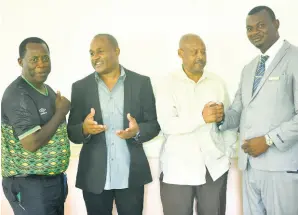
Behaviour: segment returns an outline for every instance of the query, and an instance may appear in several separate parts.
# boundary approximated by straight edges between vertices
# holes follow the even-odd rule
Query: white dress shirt
[[[284,40],[280,38],[263,54],[261,55],[265,56],[265,55],[269,56],[269,57],[265,64],[265,71],[266,71],[277,54],[279,50],[280,50],[283,45],[284,41]]]
[[[183,68],[166,77],[161,84],[157,87],[156,94],[156,101],[158,121],[166,138],[162,151],[161,158],[161,171],[164,173],[163,182],[170,184],[197,186],[206,183],[205,174],[206,176],[206,166],[214,181],[224,174],[229,168],[229,158],[217,147],[211,134],[215,127],[215,123],[210,123],[206,124],[203,118],[202,113],[204,106],[210,101],[223,103],[225,107],[229,107],[230,104],[227,92],[223,82],[219,77],[212,73],[204,72],[200,80],[196,83],[187,77],[183,70]],[[235,140],[236,132],[232,132]]]

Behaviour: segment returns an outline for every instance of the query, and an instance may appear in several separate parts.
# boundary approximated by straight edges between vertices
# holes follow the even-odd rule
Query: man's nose
[[[204,60],[204,55],[200,53],[198,53],[197,58],[197,59],[195,60],[200,61]]]
[[[38,57],[37,66],[43,66],[44,62],[41,57],[39,59]]]
[[[260,32],[256,29],[258,28],[252,28],[249,33],[249,35],[254,36],[258,34]]]
[[[101,59],[101,55],[99,54],[94,54],[92,57],[93,60],[97,60]]]

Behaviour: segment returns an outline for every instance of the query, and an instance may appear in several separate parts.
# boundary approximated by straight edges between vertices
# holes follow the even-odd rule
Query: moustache
[[[196,64],[205,65],[206,62],[202,60],[198,60],[197,62],[196,60]]]

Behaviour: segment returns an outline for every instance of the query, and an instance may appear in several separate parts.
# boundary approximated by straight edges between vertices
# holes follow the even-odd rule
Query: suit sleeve
[[[90,138],[85,139],[84,135],[83,134],[83,123],[84,119],[82,115],[83,114],[82,110],[81,91],[79,87],[78,88],[76,83],[75,82],[72,86],[71,95],[71,106],[69,116],[67,129],[68,131],[68,136],[70,140],[74,143],[78,144],[87,142]]]
[[[232,158],[236,158],[237,156],[238,133],[236,129],[233,129],[225,131],[220,131],[216,123],[212,123],[212,128],[210,132],[211,137],[217,148],[224,153],[227,157]],[[225,85],[223,81],[222,84],[222,89],[219,90],[224,93],[223,94],[223,103],[226,110],[230,105],[230,99]]]
[[[234,129],[238,128],[240,124],[240,120],[243,107],[242,100],[242,89],[243,73],[245,69],[245,67],[242,72],[242,74],[238,89],[235,96],[232,104],[225,112],[224,120],[223,124],[218,128],[222,131],[228,130],[230,129]]]
[[[138,142],[141,143],[146,142],[157,136],[160,130],[160,127],[157,121],[156,109],[155,102],[155,97],[153,91],[152,85],[150,79],[151,78],[146,78],[141,88],[141,105],[143,113],[143,119],[145,119],[141,122],[137,122],[139,123],[140,133],[140,137],[138,138]]]
[[[288,69],[290,69],[289,74],[292,74],[292,81],[293,99],[295,115],[288,121],[282,123],[276,128],[270,131],[268,134],[272,140],[275,146],[281,151],[285,151],[294,145],[293,144],[298,144],[298,50],[296,53],[289,63]]]

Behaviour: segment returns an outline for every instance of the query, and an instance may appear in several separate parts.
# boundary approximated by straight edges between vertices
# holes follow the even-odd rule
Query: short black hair
[[[115,37],[110,34],[98,34],[94,36],[94,38],[99,37],[105,37],[113,47],[114,48],[119,48],[118,43]]]
[[[24,58],[26,51],[26,47],[28,43],[32,43],[45,44],[49,52],[50,52],[49,48],[47,44],[43,39],[36,37],[30,37],[25,39],[24,39],[19,46],[19,56],[20,58]]]
[[[248,14],[249,15],[253,15],[263,10],[266,10],[267,11],[269,15],[272,20],[272,21],[276,20],[276,18],[275,14],[272,9],[267,6],[256,6],[258,7],[254,7],[253,10],[252,8]]]

